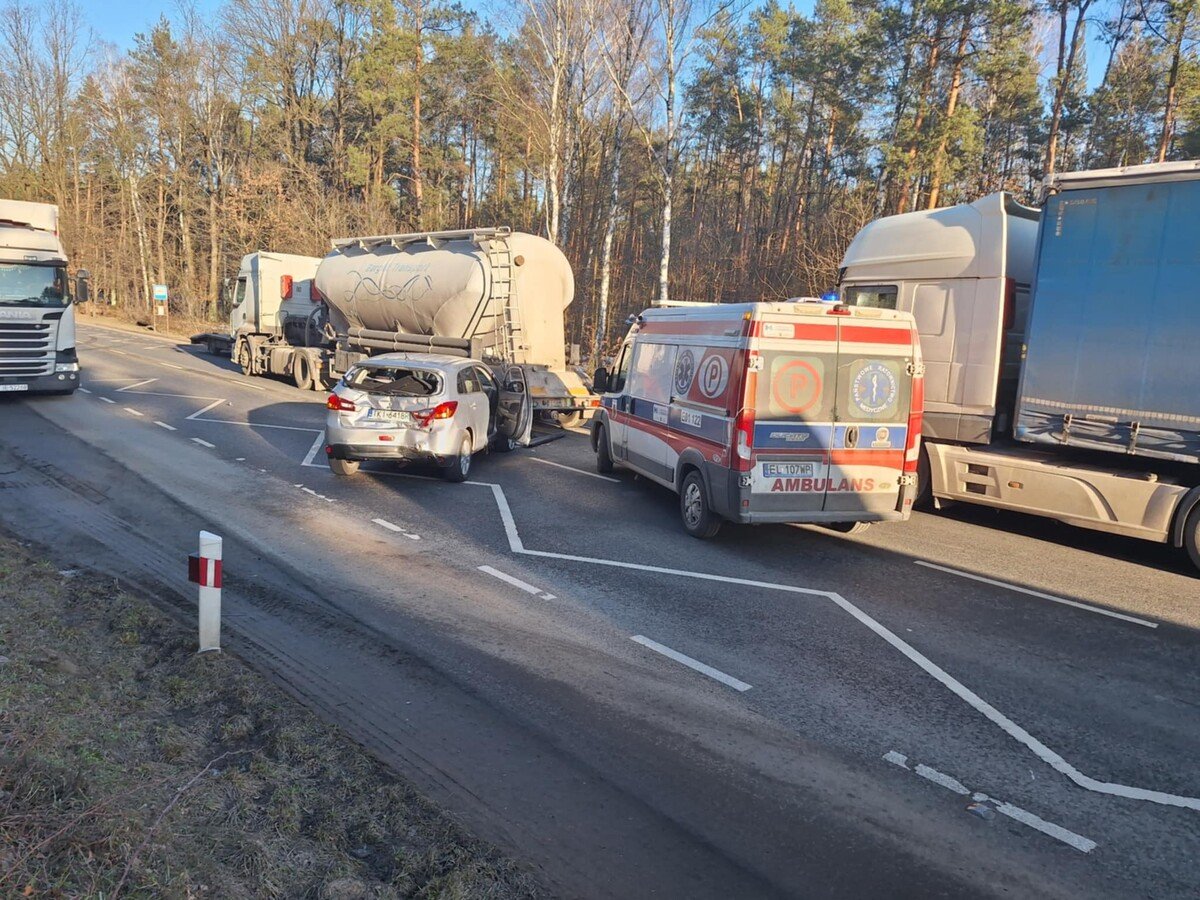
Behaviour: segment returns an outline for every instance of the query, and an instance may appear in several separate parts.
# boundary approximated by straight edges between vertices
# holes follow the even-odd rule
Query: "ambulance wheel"
[[[860,534],[868,530],[871,524],[870,522],[838,522],[836,523],[828,523],[826,527],[834,531],[845,534]]]
[[[311,390],[313,378],[312,371],[312,361],[306,353],[297,352],[293,354],[292,374],[295,386],[302,390]]]
[[[1200,505],[1197,505],[1190,513],[1185,523],[1183,537],[1183,544],[1192,563],[1196,568],[1200,570]]]
[[[612,472],[614,467],[608,439],[607,430],[602,425],[597,427],[596,438],[596,465],[597,471],[601,474],[608,474]]]
[[[338,476],[352,476],[358,473],[360,466],[360,461],[356,460],[342,459],[331,458],[328,461],[331,471]]]
[[[720,529],[722,521],[709,507],[703,479],[698,471],[693,470],[685,477],[680,494],[680,504],[682,520],[686,531],[695,538],[706,539],[714,537]]]

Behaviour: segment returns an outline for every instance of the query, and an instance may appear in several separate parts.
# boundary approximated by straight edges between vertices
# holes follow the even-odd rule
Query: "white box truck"
[[[925,405],[920,480],[935,502],[962,501],[1050,517],[1065,523],[1182,547],[1200,568],[1200,344],[1200,307],[1195,290],[1200,267],[1200,162],[1182,162],[1056,175],[1045,183],[1042,210],[1022,206],[1003,193],[969,204],[884,218],[863,227],[844,255],[839,289],[842,303],[910,311],[917,322],[925,364]]]
[[[566,365],[564,311],[574,298],[574,277],[569,263],[559,248],[545,239],[502,227],[337,239],[324,259],[262,252],[244,256],[232,300],[229,334],[200,334],[191,339],[215,352],[230,352],[245,374],[287,376],[299,387],[320,390],[337,380],[357,361],[382,352],[439,353],[473,358],[488,364],[507,381],[517,380],[528,395],[532,412],[573,424],[599,404],[577,373]]]
[[[58,233],[58,206],[50,204],[0,199],[0,394],[72,394],[80,384],[73,299],[69,286],[66,255]],[[75,301],[87,300],[87,272],[78,274]]]

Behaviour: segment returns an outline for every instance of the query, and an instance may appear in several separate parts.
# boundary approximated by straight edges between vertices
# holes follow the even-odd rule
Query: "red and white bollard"
[[[222,537],[202,530],[199,535],[199,554],[189,556],[189,580],[199,585],[199,652],[220,651],[220,633],[222,566]]]

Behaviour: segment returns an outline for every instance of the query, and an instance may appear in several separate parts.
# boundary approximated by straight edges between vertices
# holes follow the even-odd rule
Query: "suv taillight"
[[[346,400],[335,393],[331,393],[327,400],[327,408],[331,410],[350,412],[356,411],[356,406],[353,402]]]
[[[446,401],[430,409],[422,411],[415,411],[411,414],[421,427],[427,427],[435,420],[451,419],[455,414],[458,406],[457,401]]]

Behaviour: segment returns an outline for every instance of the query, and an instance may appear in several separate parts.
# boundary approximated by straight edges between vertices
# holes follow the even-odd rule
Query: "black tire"
[[[331,471],[338,476],[352,476],[358,473],[360,466],[360,461],[356,460],[338,459],[331,457],[328,460]]]
[[[835,523],[827,523],[825,527],[836,532],[844,534],[860,534],[868,530],[872,523],[868,522],[837,522]]]
[[[458,455],[452,457],[442,469],[442,474],[445,480],[452,482],[459,483],[466,481],[469,476],[472,456],[471,438],[469,434],[463,438]]]
[[[559,412],[557,417],[560,427],[567,428],[573,428],[578,426],[584,419],[584,415],[582,411],[574,411],[570,412]]]
[[[608,439],[607,429],[601,424],[597,427],[596,438],[596,467],[599,474],[608,474],[613,472],[614,466]]]
[[[496,434],[491,441],[491,449],[495,452],[505,453],[513,451],[516,446],[516,442],[513,438],[500,434]]]
[[[236,349],[235,360],[240,367],[243,375],[250,376],[254,374],[253,367],[253,358],[249,342],[244,339],[238,342]]]
[[[1193,565],[1200,571],[1200,504],[1193,508],[1185,522],[1183,536],[1183,545]]]
[[[684,479],[680,492],[680,504],[681,516],[685,530],[694,537],[701,539],[709,539],[716,536],[723,522],[709,507],[703,478],[698,471],[692,469]]]
[[[292,373],[295,386],[302,390],[312,390],[312,361],[306,353],[297,351],[293,353]]]

